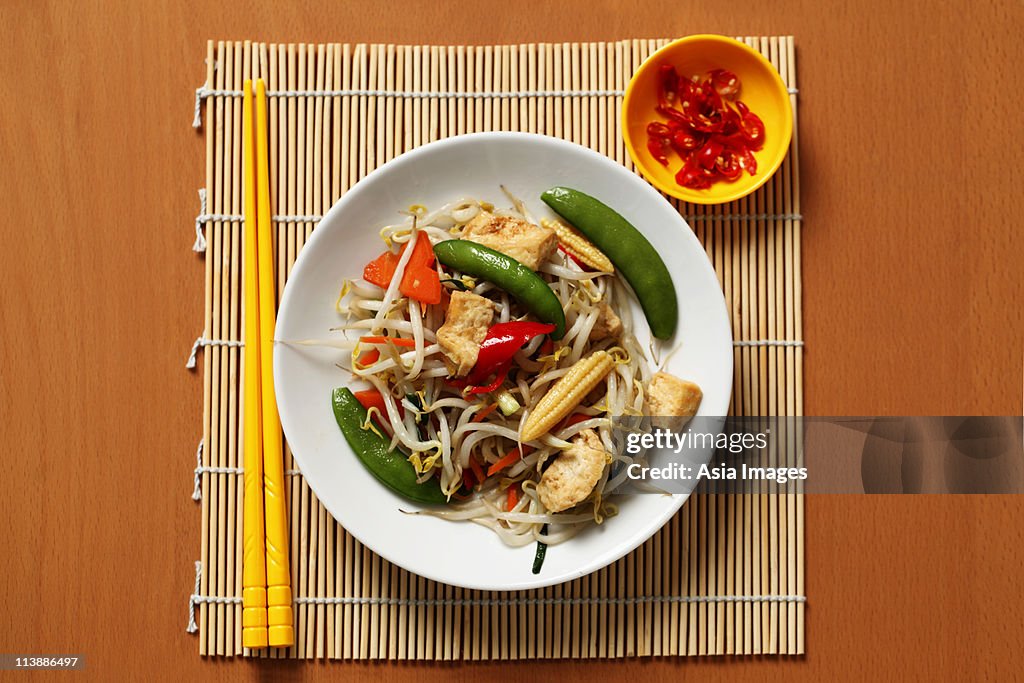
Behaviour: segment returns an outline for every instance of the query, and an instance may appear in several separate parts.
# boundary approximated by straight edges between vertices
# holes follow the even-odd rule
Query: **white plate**
[[[378,228],[400,218],[396,212],[416,203],[434,207],[466,195],[509,206],[499,183],[524,200],[538,218],[551,214],[538,195],[555,185],[577,188],[612,206],[650,239],[672,272],[680,309],[679,325],[673,342],[683,346],[672,356],[667,370],[698,383],[704,392],[700,415],[722,416],[728,411],[732,381],[732,342],[723,295],[703,247],[674,208],[642,179],[609,159],[583,147],[547,136],[513,133],[482,133],[451,138],[421,147],[387,163],[354,186],[322,220],[298,258],[284,292],[276,329],[277,340],[324,338],[341,320],[334,307],[343,279],[360,276],[364,265],[383,250]],[[463,587],[488,590],[512,590],[542,587],[577,578],[607,565],[637,547],[659,529],[685,501],[686,495],[633,495],[620,501],[620,514],[562,544],[551,547],[539,576],[531,573],[535,545],[509,549],[492,531],[475,524],[402,514],[415,507],[377,482],[350,450],[333,418],[330,392],[351,379],[334,365],[344,351],[276,344],[274,354],[274,378],[281,421],[294,456],[313,491],[339,523],[370,549],[401,567],[431,579]],[[636,334],[645,348],[650,337],[638,304],[633,318],[641,325]]]

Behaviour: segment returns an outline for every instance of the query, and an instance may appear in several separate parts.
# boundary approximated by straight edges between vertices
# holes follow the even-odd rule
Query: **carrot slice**
[[[432,245],[426,233],[421,232],[418,235],[400,284],[400,291],[403,295],[426,304],[439,304],[441,297],[441,290],[440,279],[434,266],[435,258]]]
[[[428,268],[434,266],[435,258],[432,245],[429,238],[426,233],[420,232],[413,248],[413,252],[410,257],[409,266],[416,267],[423,267]]]
[[[402,295],[426,304],[440,304],[442,289],[439,277],[434,266],[435,258],[432,245],[428,236],[420,232],[413,247],[413,251],[406,265],[399,288]],[[383,253],[364,268],[363,279],[382,288],[388,288],[393,278],[399,261],[408,245],[404,245],[398,254],[388,251]]]
[[[400,256],[390,251],[386,251],[372,261],[364,268],[363,275],[363,279],[373,284],[386,289],[389,285],[394,275]]]
[[[434,305],[440,303],[442,289],[439,276],[434,267],[416,266],[410,264],[406,267],[400,287],[400,292],[405,296],[425,304]]]
[[[498,407],[497,402],[487,406],[481,410],[473,417],[472,422],[481,422],[485,419]]]
[[[363,367],[366,367],[378,361],[380,357],[380,353],[378,349],[372,349],[365,352],[358,357],[357,363]]]
[[[353,394],[359,403],[368,411],[372,408],[376,408],[379,412],[379,416],[374,416],[374,422],[378,424],[381,428],[386,429],[390,432],[390,422],[387,417],[387,411],[385,401],[383,397],[377,389],[370,389],[355,392]],[[399,403],[397,407],[400,415],[404,417],[404,411],[403,406]]]
[[[519,485],[515,484],[510,486],[509,486],[507,494],[507,505],[506,510],[510,511],[514,509],[518,502],[518,494],[517,490]]]
[[[516,448],[490,466],[487,472],[487,476],[491,476],[499,472],[512,465],[524,456],[530,454],[535,448],[526,445],[521,456],[520,449]]]
[[[366,344],[385,344],[390,342],[396,346],[408,348],[415,348],[415,342],[413,339],[409,339],[397,337],[375,336],[366,336],[360,338],[360,342]]]

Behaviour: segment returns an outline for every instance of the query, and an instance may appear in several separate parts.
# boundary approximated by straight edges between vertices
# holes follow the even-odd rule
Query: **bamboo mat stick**
[[[382,153],[380,164],[386,164],[394,155],[394,96],[383,97],[383,111],[377,127]],[[383,45],[378,48],[381,53],[378,62],[378,83],[387,91],[394,91],[394,45]],[[390,626],[390,608],[375,604],[374,609],[378,615],[377,625],[374,631],[377,642],[377,655],[382,659],[387,657],[388,640],[386,635]],[[389,561],[380,558],[375,552],[374,559],[379,563],[374,574],[377,584],[374,596],[384,596],[390,594],[391,569]]]
[[[210,488],[211,509],[215,511],[212,521],[210,560],[216,580],[211,587],[215,596],[224,596],[224,586],[222,566],[221,540],[222,536],[220,482],[218,477]],[[219,348],[210,355],[214,384],[212,388],[212,408],[211,441],[207,444],[211,454],[211,464],[218,467],[222,465],[220,454],[222,407],[220,387],[222,379]],[[224,231],[222,222],[214,223],[212,238],[209,243],[212,248],[210,256],[214,262],[212,323],[212,333],[216,339],[221,333],[221,312],[223,269],[223,262],[221,237]],[[215,213],[226,213],[227,208],[224,203],[225,189],[225,174],[229,172],[230,155],[225,159],[224,150],[230,150],[230,135],[223,143],[216,174],[215,197],[213,204]],[[215,626],[210,633],[210,651],[214,654],[224,654],[222,639],[220,635],[224,617],[224,604],[217,604],[213,610],[212,620]],[[225,53],[225,59],[221,62],[228,87],[234,85],[230,78],[233,61],[230,53]],[[231,101],[226,101],[217,113],[222,126],[225,119],[230,121]]]
[[[334,590],[334,549],[335,527],[334,521],[321,504],[319,510],[320,536],[318,546],[320,561],[318,568],[317,597],[336,597]],[[323,134],[321,144],[322,165],[320,190],[321,200],[321,210],[317,213],[325,213],[333,203],[334,161],[331,133],[333,129],[333,113],[337,98],[325,98],[323,110]],[[334,649],[334,622],[335,604],[318,607],[317,658],[332,657]],[[335,44],[329,44],[321,55],[324,61],[324,84],[327,89],[338,89],[335,79]]]
[[[287,210],[287,167],[288,163],[287,144],[287,103],[276,98],[272,98],[269,103],[269,124],[270,128],[269,149],[272,206]],[[269,78],[269,88],[278,89],[285,83],[287,68],[287,58],[284,45],[272,45],[268,50],[266,44],[261,44],[261,53],[266,52],[266,69],[261,66],[260,75],[266,74]],[[276,285],[278,298],[282,297],[286,270],[287,246],[286,223],[273,226],[273,248],[276,255]],[[260,656],[279,658],[283,652],[279,649],[275,648],[268,651],[262,652]],[[294,467],[287,442],[284,446],[286,464],[290,469]],[[293,537],[294,532],[289,513],[289,538]],[[289,489],[288,501],[290,510],[291,497]],[[286,483],[287,490],[295,482]]]
[[[794,594],[796,584],[795,547],[796,501],[794,495],[788,493],[782,497],[786,515],[785,533],[787,541],[784,546],[782,562],[786,570],[783,589],[789,594]],[[784,625],[785,646],[782,651],[787,654],[794,654],[796,650],[796,605],[791,603],[782,606],[781,612]],[[786,49],[786,38],[772,38],[773,54],[777,56],[777,61],[784,79],[788,81],[788,57]],[[780,192],[788,196],[790,189],[788,179],[790,170],[788,161],[785,167],[775,180]],[[791,433],[787,435],[785,458],[790,462],[794,444]]]
[[[801,235],[802,225],[800,221],[786,220],[786,228],[793,233],[793,260],[789,271],[793,280],[793,297],[791,303],[794,321],[793,339],[803,340],[801,275]],[[792,529],[795,549],[791,561],[796,580],[790,587],[795,595],[804,595],[804,496],[796,495],[794,502],[794,524]],[[785,177],[791,209],[788,213],[799,216],[801,212],[799,184],[799,158],[796,95],[792,94],[791,100],[794,116],[793,134],[787,163],[790,172]],[[793,349],[795,365],[790,384],[794,395],[794,415],[803,416],[803,383],[802,378],[803,348]],[[786,74],[788,86],[796,91],[797,86],[793,36],[785,38]],[[791,606],[795,611],[795,646],[793,653],[804,654],[804,603]],[[802,454],[802,432],[797,430],[795,450]],[[802,482],[797,488],[802,492]]]
[[[340,143],[340,190],[342,194],[347,191],[355,176],[357,148],[352,142],[359,138],[353,127],[358,114],[358,103],[352,95],[346,95],[342,100],[342,110],[341,129],[343,134]],[[354,595],[353,584],[354,540],[349,534],[339,527],[339,552],[341,557],[339,564],[343,567],[339,592],[347,596]],[[353,631],[353,606],[345,603],[338,618],[338,648],[342,657],[349,658],[353,656],[351,635]],[[342,88],[347,90],[354,87],[354,56],[352,47],[346,44],[343,48],[342,61]]]
[[[269,200],[271,206],[284,213],[287,201],[286,173],[287,165],[287,103],[277,98],[270,98],[268,102],[268,115]],[[259,55],[258,66],[252,73],[252,77],[265,79],[268,89],[276,91],[283,83],[287,67],[286,56],[282,46],[271,46],[261,43],[256,51]],[[283,294],[286,269],[287,239],[282,224],[272,224],[270,228],[272,253],[274,257],[275,277],[271,280],[278,300]],[[291,523],[290,488],[291,484],[286,476],[284,484],[285,497],[288,504],[288,534],[290,539],[294,531]],[[284,463],[290,470],[293,466],[289,447],[284,443]],[[261,655],[276,658],[282,656],[282,649],[275,648]]]
[[[226,594],[232,596],[240,594],[242,590],[240,571],[237,567],[239,532],[241,526],[240,487],[237,476],[225,476],[226,492],[224,503],[225,509],[225,564]],[[233,469],[239,466],[238,449],[239,425],[239,388],[238,381],[240,349],[236,347],[226,347],[228,398],[226,437],[226,465]],[[240,242],[242,229],[236,221],[231,221],[229,241],[230,265],[229,281],[231,286],[227,293],[227,339],[240,339],[239,316],[242,296]],[[237,651],[236,632],[240,631],[241,609],[236,605],[227,605],[226,609],[225,636],[225,654],[233,654]],[[237,216],[243,210],[245,172],[234,173],[231,194],[231,212]],[[240,149],[244,141],[240,135],[234,147],[236,168],[242,169]],[[247,51],[243,56],[243,75],[249,55]]]
[[[240,168],[240,126],[241,120],[240,103],[233,99],[229,104],[227,117],[230,121],[231,139],[225,165],[224,200],[223,204],[227,213],[237,215],[239,208],[235,200]],[[234,558],[229,556],[227,510],[234,505],[228,496],[227,477],[219,477],[217,489],[220,503],[218,507],[218,584],[224,596],[236,594],[231,584],[234,572],[227,572],[228,562]],[[218,467],[229,466],[229,456],[231,401],[231,378],[229,364],[230,348],[218,347],[217,352],[222,370],[220,386],[221,414],[217,456]],[[236,229],[236,221],[232,221],[223,227],[220,235],[221,301],[219,338],[231,338],[230,322],[231,296],[231,232]],[[217,635],[217,654],[229,654],[227,626],[235,608],[223,604],[218,611],[220,622]],[[241,43],[235,43],[232,57],[233,85],[241,83],[244,55]]]
[[[330,99],[317,97],[314,118],[315,133],[314,144],[313,215],[321,215],[326,211],[325,180],[329,178],[329,156],[325,154],[324,124],[329,116]],[[315,499],[315,521],[316,531],[315,546],[311,546],[311,552],[315,552],[315,571],[313,595],[318,598],[325,598],[326,580],[327,515],[323,505]],[[325,625],[326,605],[320,603],[315,606],[315,615],[312,628],[315,635],[311,647],[316,658],[324,657],[326,629]],[[327,58],[327,46],[322,44],[317,46],[316,89],[325,90],[329,77],[327,73],[332,64]],[[314,226],[309,227],[310,235]]]
[[[331,135],[329,149],[330,177],[330,190],[329,201],[331,205],[340,198],[342,191],[342,128],[343,124],[342,101],[341,96],[334,96],[331,101]],[[342,596],[342,566],[344,561],[340,555],[344,545],[342,528],[329,516],[327,522],[329,529],[327,541],[327,594],[334,598]],[[331,659],[341,657],[341,608],[334,604],[328,606],[326,618],[327,657]],[[328,58],[331,62],[331,71],[330,86],[334,91],[343,88],[343,50],[340,44],[334,43],[329,47]]]

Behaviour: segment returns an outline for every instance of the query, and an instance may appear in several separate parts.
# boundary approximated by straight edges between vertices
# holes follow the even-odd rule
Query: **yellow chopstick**
[[[245,80],[243,101],[244,225],[245,327],[243,429],[244,501],[243,520],[244,544],[243,567],[243,605],[242,622],[243,645],[248,648],[262,648],[268,645],[268,623],[264,517],[262,419],[259,363],[260,357],[257,272],[257,250],[256,171],[252,118],[253,108],[251,81]]]
[[[258,211],[258,245],[260,353],[264,485],[266,565],[269,645],[274,646],[291,646],[294,642],[292,599],[288,554],[288,543],[281,426],[276,404],[272,363],[276,308],[269,180],[267,105],[264,80],[260,79],[256,81],[256,152]]]

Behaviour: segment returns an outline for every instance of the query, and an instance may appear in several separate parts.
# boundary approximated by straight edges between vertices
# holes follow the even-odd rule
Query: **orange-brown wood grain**
[[[391,681],[639,677],[654,681],[792,678],[1006,678],[1019,675],[1024,625],[1019,577],[1024,558],[1020,497],[818,497],[807,500],[807,657],[803,658],[443,665],[204,661],[184,628],[199,540],[198,510],[190,499],[192,456],[201,426],[201,377],[184,371],[184,356],[202,326],[203,262],[189,250],[205,158],[204,139],[190,129],[193,91],[203,80],[206,39],[471,43],[615,39],[707,32],[796,35],[800,92],[806,405],[808,414],[1017,414],[1022,408],[1024,245],[1017,232],[1023,208],[1019,99],[1024,7],[1018,2],[682,3],[665,0],[466,3],[189,3],[79,3],[8,0],[0,5],[0,185],[3,203],[0,260],[0,425],[5,461],[0,511],[8,529],[0,566],[0,652],[84,652],[91,679],[142,677],[333,680],[374,675]]]

